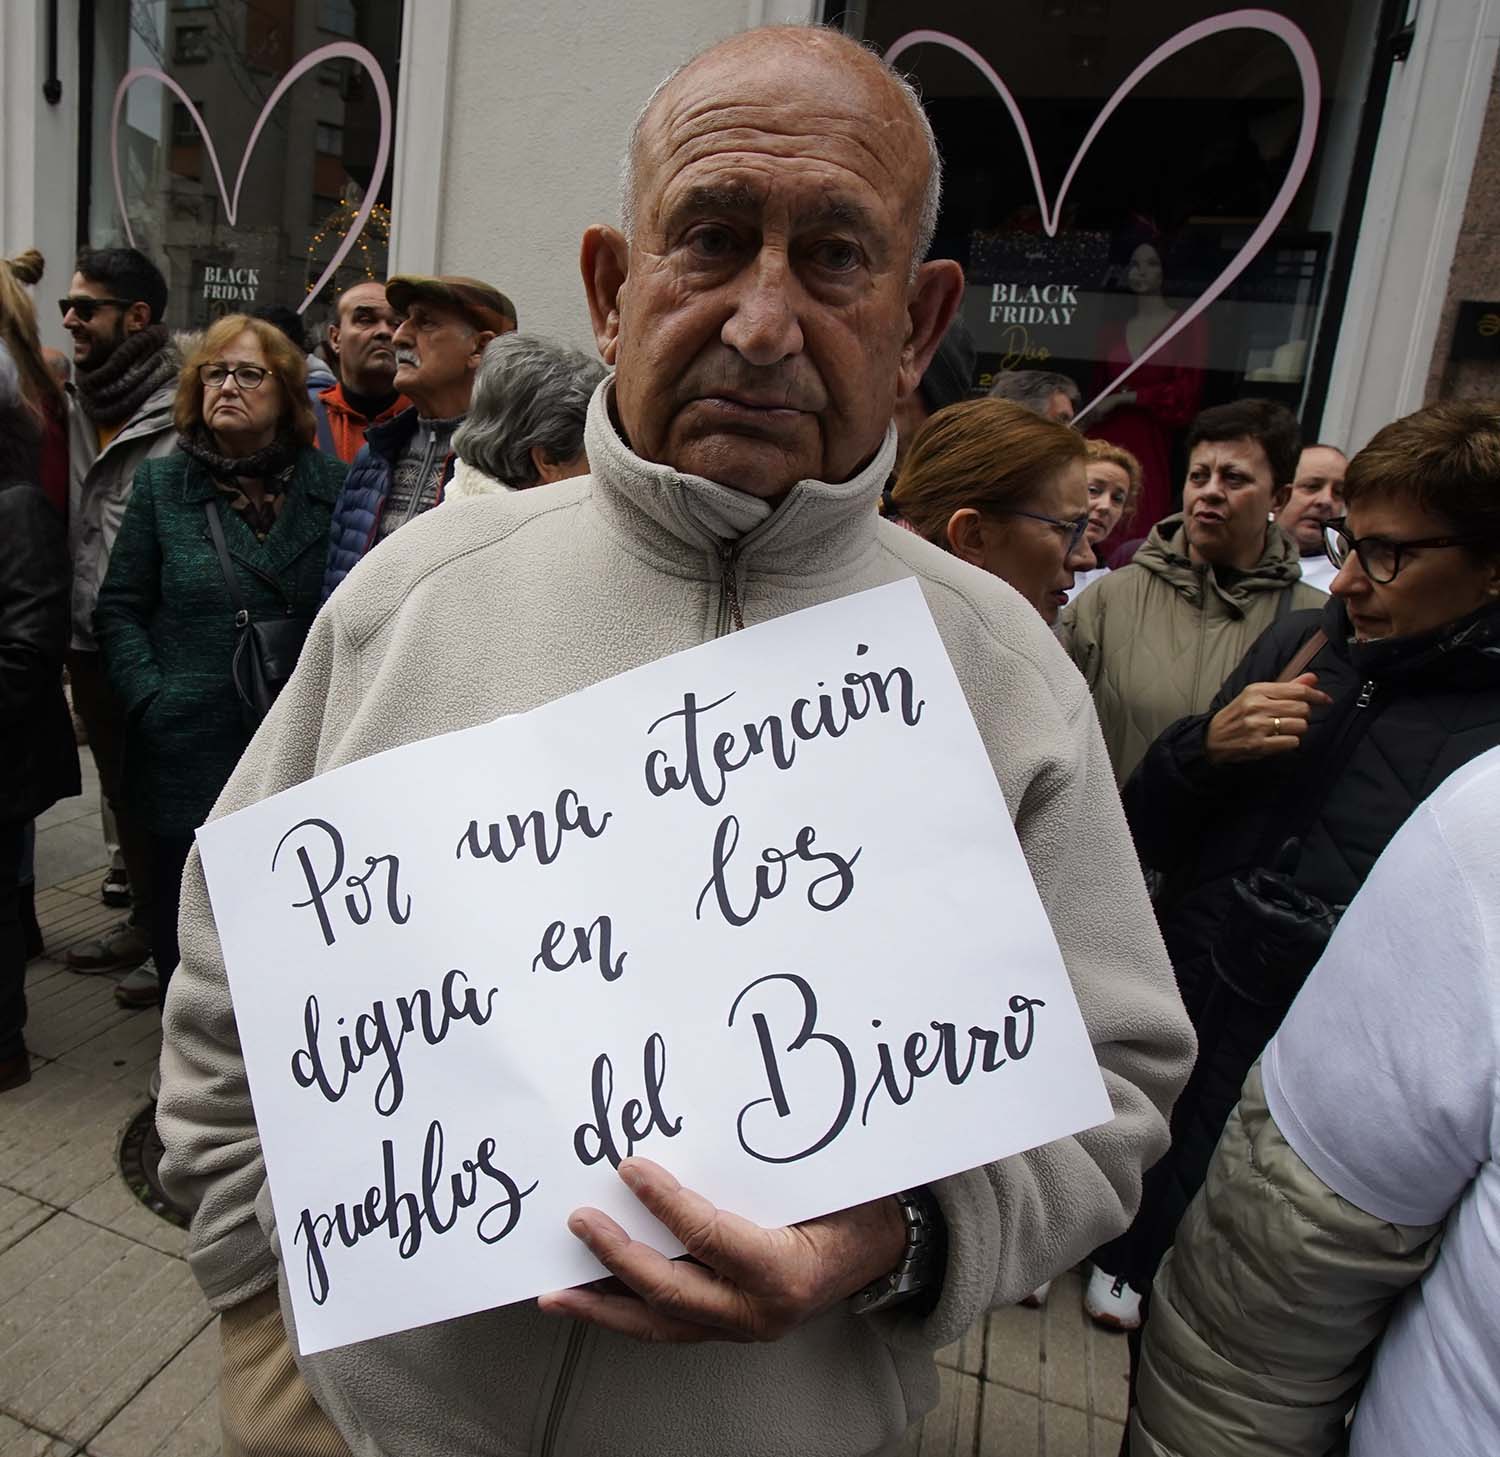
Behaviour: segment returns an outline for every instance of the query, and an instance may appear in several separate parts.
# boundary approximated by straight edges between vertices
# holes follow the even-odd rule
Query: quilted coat
[[[1296,613],[1265,633],[1203,714],[1185,718],[1159,737],[1123,791],[1127,814],[1143,865],[1164,875],[1157,912],[1185,1003],[1200,1040],[1197,1065],[1172,1114],[1172,1149],[1147,1175],[1141,1208],[1130,1231],[1100,1256],[1100,1264],[1144,1291],[1197,1189],[1246,1076],[1283,1018],[1301,982],[1294,977],[1254,990],[1254,1002],[1218,978],[1209,953],[1227,913],[1234,876],[1256,864],[1292,869],[1297,886],[1333,906],[1347,906],[1392,837],[1410,815],[1453,771],[1500,743],[1500,605],[1491,605],[1426,635],[1353,643],[1343,604],[1331,599],[1321,612]],[[1250,683],[1273,680],[1320,625],[1329,638],[1309,667],[1334,703],[1316,710],[1300,750],[1256,762],[1211,766],[1203,755],[1208,719]]]
[[[325,601],[376,542],[380,522],[391,487],[396,462],[420,426],[417,407],[413,405],[391,420],[371,426],[366,433],[364,445],[354,459],[333,513],[320,601]],[[455,456],[448,454],[438,492],[439,503],[453,471]]]
[[[1143,1338],[1129,1446],[1131,1457],[1288,1457],[1298,1453],[1330,1457],[1347,1452],[1346,1420],[1398,1297],[1421,1279],[1440,1251],[1442,1227],[1393,1224],[1365,1212],[1330,1188],[1300,1158],[1271,1115],[1258,1065],[1224,1131],[1203,1188],[1183,1219],[1176,1244],[1159,1270]]]
[[[1118,782],[1122,785],[1160,732],[1185,715],[1201,713],[1229,674],[1268,625],[1289,611],[1320,606],[1327,596],[1302,583],[1298,549],[1279,527],[1270,526],[1262,559],[1248,572],[1234,573],[1195,564],[1188,557],[1181,514],[1160,521],[1129,565],[1107,575],[1067,605],[1059,621],[1059,635],[1090,687]]]
[[[205,468],[180,452],[139,468],[93,621],[112,686],[127,716],[126,789],[155,834],[188,834],[202,824],[250,738],[230,673],[236,641],[235,612],[208,529],[204,505],[220,494]],[[280,515],[263,543],[234,510],[221,510],[223,532],[243,598],[253,620],[286,615],[310,619],[316,611],[330,516],[346,466],[307,446],[298,457]]]

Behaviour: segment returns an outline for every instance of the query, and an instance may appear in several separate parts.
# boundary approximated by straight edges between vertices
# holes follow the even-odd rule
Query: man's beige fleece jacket
[[[729,622],[728,572],[748,624],[910,576],[918,578],[968,698],[1068,967],[1116,1113],[1110,1124],[938,1183],[950,1243],[940,1302],[930,1313],[857,1317],[841,1306],[773,1345],[648,1346],[540,1314],[531,1301],[299,1359],[311,1388],[359,1457],[492,1457],[499,1453],[610,1453],[614,1457],[877,1453],[936,1401],[934,1354],[997,1303],[1011,1302],[1123,1230],[1137,1207],[1143,1170],[1165,1151],[1169,1110],[1190,1068],[1194,1043],[1146,897],[1087,688],[1035,611],[1006,585],[876,517],[875,501],[894,454],[894,431],[866,470],[844,484],[802,481],[778,507],[634,457],[612,425],[607,381],[592,400],[585,441],[594,474],[533,491],[471,500],[421,516],[361,563],[316,620],[295,676],[254,740],[213,812],[221,816],[332,768],[391,747],[520,712],[717,635]],[[213,1306],[224,1310],[277,1280],[278,1250],[262,1156],[213,916],[196,851],[183,878],[180,968],[170,982],[157,1123],[167,1150],[161,1169],[173,1193],[196,1208],[189,1260]],[[870,795],[903,765],[872,769]],[[994,926],[996,964],[1004,963],[1005,925]]]

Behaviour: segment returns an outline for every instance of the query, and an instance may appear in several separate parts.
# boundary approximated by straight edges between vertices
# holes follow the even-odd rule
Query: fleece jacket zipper
[[[558,1378],[549,1407],[540,1449],[540,1457],[554,1457],[568,1399],[589,1329],[584,1323],[574,1321],[570,1329]]]
[[[723,636],[732,631],[743,629],[744,625],[737,580],[737,565],[740,549],[738,544],[725,543],[719,546],[718,553],[721,569],[721,593],[716,636]]]

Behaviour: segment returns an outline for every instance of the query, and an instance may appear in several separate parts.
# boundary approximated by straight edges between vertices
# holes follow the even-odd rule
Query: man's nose
[[[754,366],[772,366],[802,351],[804,341],[797,309],[797,283],[783,255],[762,250],[740,277],[735,307],[721,330],[721,341]]]
[[[414,331],[410,327],[409,320],[402,320],[395,329],[392,337],[394,342],[399,344],[410,345],[414,343]]]

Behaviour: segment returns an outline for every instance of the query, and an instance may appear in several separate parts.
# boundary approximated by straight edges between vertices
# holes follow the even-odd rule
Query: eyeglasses
[[[1373,583],[1384,585],[1393,581],[1404,563],[1404,552],[1423,548],[1449,548],[1466,544],[1468,538],[1440,537],[1399,541],[1377,536],[1356,539],[1348,532],[1345,519],[1340,518],[1326,523],[1323,529],[1326,555],[1336,568],[1342,568],[1352,553],[1357,555],[1363,570]]]
[[[272,371],[262,367],[246,364],[229,367],[214,362],[198,366],[199,377],[204,385],[211,388],[220,388],[231,375],[240,389],[250,391],[257,389]]]
[[[1083,540],[1089,524],[1089,518],[1085,516],[1069,521],[1034,512],[1012,508],[995,508],[992,514],[1018,516],[1046,523],[1065,534],[1065,555],[1070,555],[1075,551]]]
[[[110,297],[100,298],[92,296],[67,296],[57,300],[61,316],[65,318],[71,310],[82,322],[89,322],[97,310],[103,307],[116,307],[124,310],[131,306],[131,301]]]

